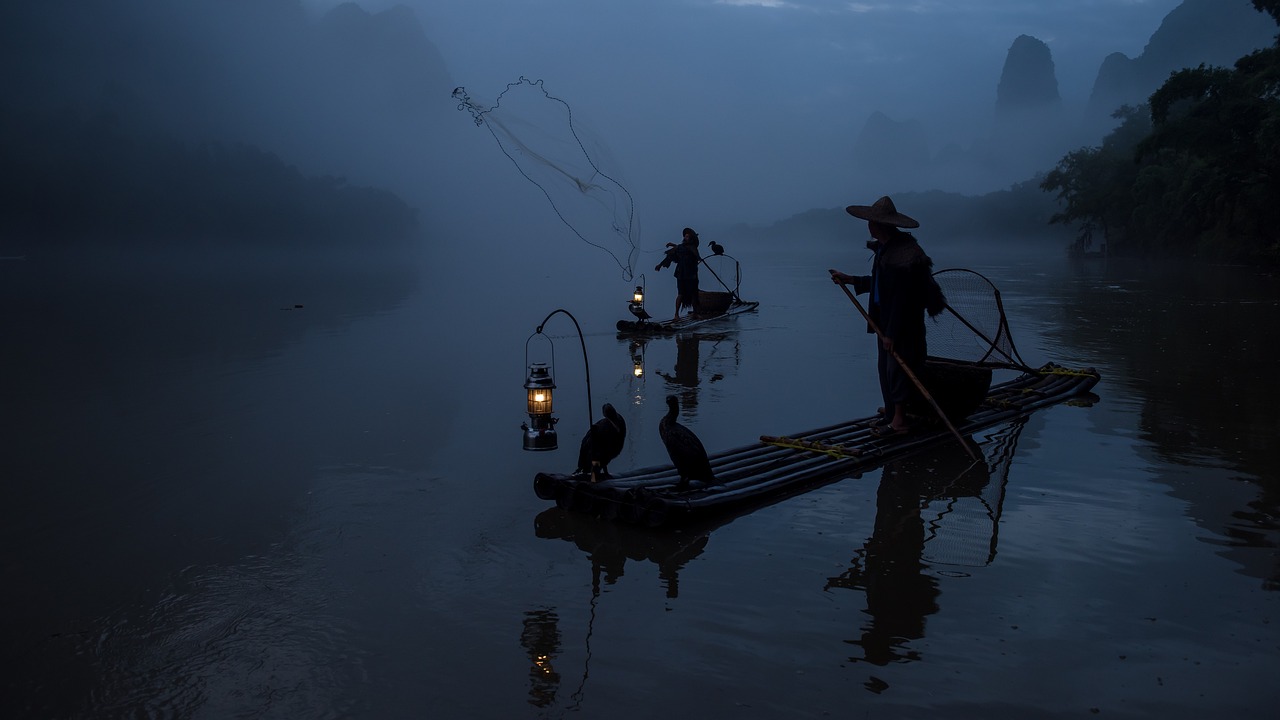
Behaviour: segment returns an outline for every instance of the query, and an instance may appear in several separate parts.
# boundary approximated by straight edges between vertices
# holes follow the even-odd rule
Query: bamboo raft
[[[700,327],[739,314],[757,309],[759,305],[759,301],[746,301],[736,300],[722,309],[718,309],[698,315],[687,315],[675,320],[619,320],[616,325],[618,332],[624,335],[667,335]]]
[[[622,523],[650,527],[684,524],[731,512],[742,512],[745,506],[767,504],[870,469],[931,444],[956,441],[956,436],[940,423],[918,428],[907,434],[879,438],[870,432],[874,416],[785,436],[762,435],[758,442],[709,455],[713,472],[720,482],[711,486],[696,482],[684,489],[678,488],[679,477],[672,465],[656,465],[616,475],[594,484],[587,475],[537,473],[533,488],[540,499],[555,501],[558,507]],[[1026,415],[1045,407],[1088,396],[1101,377],[1094,369],[1071,370],[1052,363],[991,388],[979,408],[954,424],[962,436]]]

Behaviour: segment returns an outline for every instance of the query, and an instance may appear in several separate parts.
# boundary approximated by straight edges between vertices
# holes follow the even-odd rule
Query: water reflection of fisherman
[[[674,374],[666,373],[659,370],[654,372],[669,382],[688,388],[696,388],[699,384],[700,342],[697,337],[677,337],[674,342],[676,346],[676,357],[674,367]]]
[[[696,337],[677,337],[675,341],[676,347],[676,357],[673,375],[656,369],[654,373],[663,378],[667,383],[680,386],[681,406],[691,411],[697,407],[697,388],[700,382],[699,376],[700,354],[700,340]]]
[[[915,472],[898,472],[894,464],[885,465],[877,494],[874,528],[853,567],[838,578],[830,579],[827,587],[840,586],[865,590],[870,623],[864,626],[861,638],[851,643],[862,647],[864,655],[861,659],[876,665],[884,665],[895,661],[920,659],[916,651],[902,649],[911,641],[925,637],[925,617],[938,611],[936,600],[939,594],[936,579],[923,573],[924,525],[920,510],[920,483]]]
[[[682,230],[683,237],[681,244],[667,243],[667,249],[663,260],[655,266],[655,271],[659,271],[675,263],[674,275],[677,283],[677,294],[673,319],[679,320],[682,307],[688,307],[693,315],[699,314],[698,302],[699,293],[698,280],[698,271],[701,258],[698,250],[699,240],[697,233],[692,229],[687,227]]]
[[[929,464],[911,459],[889,462],[884,466],[876,496],[876,522],[873,526],[872,535],[858,552],[850,569],[839,577],[827,579],[827,588],[857,589],[867,593],[867,613],[871,620],[863,626],[861,638],[849,642],[863,648],[863,656],[853,659],[880,665],[919,659],[919,652],[910,650],[909,643],[924,637],[925,619],[938,611],[938,580],[927,573],[929,566],[924,559],[924,543],[937,541],[938,514],[922,515],[923,503],[945,498],[980,496],[990,477],[986,462],[971,462],[967,455],[950,449],[928,455]]]

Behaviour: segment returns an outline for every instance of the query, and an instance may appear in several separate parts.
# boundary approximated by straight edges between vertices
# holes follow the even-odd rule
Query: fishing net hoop
[[[948,268],[932,273],[946,297],[945,309],[927,325],[927,342],[932,356],[955,360],[995,369],[1011,369],[1026,372],[1036,372],[1021,357],[1014,343],[999,289],[984,275],[966,268]],[[938,350],[948,354],[939,355]]]

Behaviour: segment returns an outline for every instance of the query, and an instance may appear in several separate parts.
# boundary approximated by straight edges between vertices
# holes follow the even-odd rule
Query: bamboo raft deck
[[[744,505],[768,503],[856,473],[860,473],[928,445],[956,441],[955,437],[942,423],[919,428],[907,434],[880,438],[870,433],[873,416],[781,437],[763,436],[759,442],[711,454],[708,459],[719,482],[711,485],[695,482],[683,489],[676,486],[680,479],[672,465],[656,465],[614,475],[595,484],[585,475],[538,473],[533,481],[537,496],[567,510],[590,514],[621,523],[651,527],[682,524],[733,511],[741,512]],[[991,387],[981,407],[954,426],[961,436],[1029,414],[1039,409],[1088,395],[1101,378],[1094,369],[1072,370],[1050,363],[1037,370]]]
[[[695,316],[684,316],[677,320],[641,320],[635,321],[619,320],[616,325],[618,333],[628,335],[667,335],[700,327],[739,314],[757,309],[760,303],[756,301],[736,301],[722,312]]]

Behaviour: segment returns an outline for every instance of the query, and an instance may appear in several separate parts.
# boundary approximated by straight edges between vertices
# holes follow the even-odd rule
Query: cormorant
[[[714,255],[724,255],[724,248],[714,240],[710,240],[709,246],[712,251]]]
[[[619,455],[623,447],[626,433],[625,421],[610,403],[605,403],[602,407],[602,418],[594,423],[588,430],[582,439],[576,474],[590,474],[592,483],[608,476],[608,464]]]
[[[692,431],[677,421],[679,405],[676,395],[669,395],[666,400],[669,412],[659,421],[659,434],[671,460],[680,476],[679,487],[687,487],[690,480],[694,479],[710,483],[717,482],[710,465],[707,453],[701,441]]]

